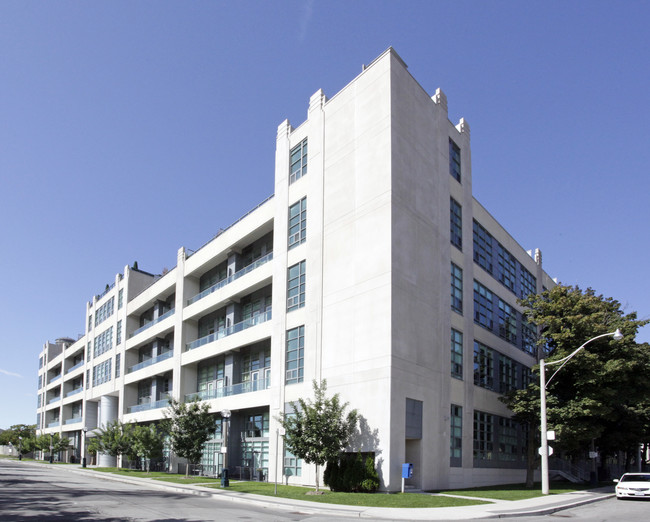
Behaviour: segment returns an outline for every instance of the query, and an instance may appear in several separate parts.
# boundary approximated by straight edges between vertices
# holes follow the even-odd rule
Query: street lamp
[[[22,436],[19,436],[19,460],[22,460]]]
[[[221,483],[222,487],[229,487],[228,470],[228,453],[229,431],[230,426],[229,419],[231,416],[231,410],[225,409],[220,412],[222,419],[224,419],[226,423],[226,427],[223,431],[223,438],[224,440],[222,448],[223,460],[222,478]]]
[[[88,428],[84,426],[83,431],[83,441],[82,462],[82,468],[86,468],[87,463],[86,458],[86,454],[87,434]]]
[[[609,336],[613,336],[614,340],[620,340],[624,337],[618,328],[617,331],[599,335],[587,341],[569,355],[559,360],[546,363],[543,358],[540,361],[540,383],[541,415],[541,446],[539,451],[541,458],[541,467],[542,495],[549,495],[548,442],[546,400],[546,388],[555,375],[563,368],[566,363],[588,344],[595,340]],[[545,367],[550,365],[562,363],[560,367],[555,371],[547,381],[545,375]]]

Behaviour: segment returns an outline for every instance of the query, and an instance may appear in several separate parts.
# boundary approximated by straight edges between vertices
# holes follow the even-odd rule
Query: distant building
[[[218,473],[223,465],[221,410],[231,410],[227,464],[232,474],[247,477],[259,469],[273,481],[277,461],[289,483],[314,484],[314,467],[298,461],[279,444],[281,455],[276,459],[277,416],[295,399],[312,396],[312,379],[327,379],[330,393],[337,393],[363,416],[362,429],[351,449],[374,453],[384,490],[400,489],[402,462],[414,463],[414,475],[406,484],[427,489],[511,482],[524,479],[524,433],[498,398],[504,391],[526,385],[535,361],[534,328],[524,321],[516,299],[554,284],[542,268],[540,252],[531,257],[473,197],[469,126],[463,118],[455,125],[448,120],[446,96],[439,89],[431,98],[417,82],[394,50],[388,49],[329,101],[321,90],[310,98],[307,120],[294,129],[287,120],[278,127],[275,168],[275,194],[193,253],[178,249],[178,265],[160,277],[126,267],[113,284],[86,306],[84,336],[45,344],[40,360],[38,422],[41,433],[58,432],[71,438],[80,457],[84,426],[92,429],[114,419],[138,423],[160,421],[170,396],[183,401],[197,396],[208,401],[215,414],[216,431],[203,456],[203,471]]]

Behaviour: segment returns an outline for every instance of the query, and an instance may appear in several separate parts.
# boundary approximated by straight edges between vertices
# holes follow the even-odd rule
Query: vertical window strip
[[[462,315],[463,311],[463,292],[462,269],[453,263],[451,263],[451,308]]]
[[[462,251],[462,208],[458,202],[452,198],[450,198],[450,231],[451,243]]]
[[[456,143],[450,138],[449,141],[449,163],[450,175],[459,182],[461,182],[461,162],[460,149]]]
[[[306,241],[306,197],[294,204],[289,208],[288,239],[288,248],[290,249]]]
[[[462,466],[462,407],[457,405],[451,404],[450,425],[450,465],[454,467],[458,467]]]
[[[293,183],[302,177],[307,174],[307,160],[308,156],[307,137],[304,140],[290,151],[290,167],[289,184]]]
[[[288,384],[303,382],[304,374],[304,326],[301,326],[287,331],[286,350],[286,362],[285,383]]]
[[[306,261],[302,261],[288,269],[287,292],[287,311],[291,311],[305,306],[306,268]]]
[[[455,329],[451,329],[451,375],[457,378],[463,379],[463,334]]]

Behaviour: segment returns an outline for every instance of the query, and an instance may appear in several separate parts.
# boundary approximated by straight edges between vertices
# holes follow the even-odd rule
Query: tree
[[[118,470],[120,467],[120,456],[129,454],[133,441],[132,436],[133,428],[133,424],[122,423],[119,419],[106,424],[104,428],[100,429],[97,437],[101,453],[105,453],[114,457],[118,457]]]
[[[162,457],[164,444],[164,434],[153,424],[148,425],[136,425],[133,431],[133,439],[131,449],[135,455],[146,462],[146,470],[149,474],[151,460]]]
[[[319,491],[319,467],[338,458],[339,454],[347,445],[352,434],[356,427],[358,415],[357,410],[351,410],[345,415],[344,411],[347,407],[348,403],[341,404],[339,393],[330,398],[326,397],[327,384],[325,379],[319,384],[313,380],[314,400],[305,400],[301,398],[297,402],[290,402],[294,413],[288,415],[282,414],[278,420],[286,431],[285,438],[287,446],[294,455],[308,463],[316,464],[316,491]]]
[[[173,451],[181,458],[185,458],[188,462],[186,469],[186,477],[188,477],[190,464],[197,464],[201,459],[204,445],[211,437],[215,430],[215,417],[210,414],[208,405],[196,399],[188,403],[180,402],[174,399],[170,399],[168,408],[164,411],[165,419],[165,431],[169,434]]]
[[[86,451],[95,459],[97,455],[102,449],[101,441],[99,437],[95,436],[88,439]],[[96,460],[92,461],[96,464]]]
[[[549,428],[556,431],[556,447],[571,455],[582,455],[593,442],[604,455],[629,450],[649,438],[650,382],[647,378],[650,368],[650,351],[647,344],[637,344],[634,339],[638,329],[650,321],[637,319],[636,312],[624,314],[618,301],[598,295],[591,289],[583,291],[578,287],[558,285],[552,289],[519,301],[525,308],[525,317],[539,327],[538,349],[547,363],[567,356],[584,343],[594,337],[620,329],[624,336],[623,340],[615,341],[608,337],[591,342],[575,356],[547,386],[547,411]],[[514,392],[505,397],[504,401],[515,414],[515,418],[530,424],[535,431],[539,432],[539,384],[533,381],[527,389]]]
[[[20,424],[14,425],[0,433],[0,445],[13,445],[22,455],[29,453],[35,449],[34,444],[36,437],[35,431],[36,425],[31,425]]]

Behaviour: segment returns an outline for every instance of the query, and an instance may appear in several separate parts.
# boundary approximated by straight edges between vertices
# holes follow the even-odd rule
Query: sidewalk
[[[109,480],[178,493],[212,497],[224,501],[243,502],[261,507],[317,515],[394,520],[470,520],[474,519],[537,516],[544,515],[613,497],[613,487],[607,487],[516,501],[495,500],[488,504],[470,506],[434,508],[394,508],[364,507],[329,504],[242,493],[228,490],[214,489],[188,484],[177,484],[146,478],[129,477],[102,473],[100,478]],[[84,474],[90,472],[77,466],[57,466],[57,469]],[[48,463],[38,462],[25,462],[25,464],[47,467],[52,466]]]

